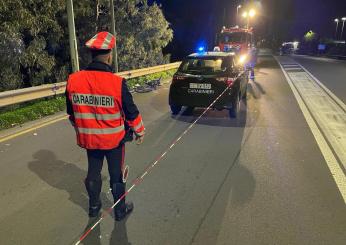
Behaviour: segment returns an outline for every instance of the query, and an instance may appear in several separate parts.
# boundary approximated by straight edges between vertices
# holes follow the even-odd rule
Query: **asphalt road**
[[[311,72],[314,76],[325,84],[328,88],[330,90],[341,100],[346,104],[346,60],[340,60],[320,57],[300,56],[294,56],[293,58]]]
[[[125,222],[114,222],[111,216],[107,216],[95,230],[84,240],[83,244],[150,245],[178,245],[193,244],[197,245],[264,244],[323,244],[346,245],[346,205],[281,69],[272,56],[261,56],[255,79],[248,84],[248,100],[239,119],[229,119],[227,112],[210,111],[197,123],[165,157],[127,197],[135,203],[135,210]],[[0,144],[0,245],[33,244],[74,244],[86,228],[96,221],[87,218],[87,196],[83,184],[86,173],[86,153],[75,145],[74,132],[67,121],[63,120]],[[135,99],[143,115],[147,130],[144,144],[140,146],[132,144],[127,146],[126,162],[130,167],[130,181],[141,175],[146,167],[154,161],[200,114],[203,110],[195,110],[193,115],[181,115],[172,118],[167,104],[168,84],[153,93],[135,95]],[[102,198],[104,207],[112,206],[105,167]],[[322,82],[328,87],[330,80],[320,77]],[[306,60],[304,65],[315,64]]]

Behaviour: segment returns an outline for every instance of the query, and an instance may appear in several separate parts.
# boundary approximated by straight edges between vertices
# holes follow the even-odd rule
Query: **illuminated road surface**
[[[293,93],[279,65],[272,56],[261,56],[256,74],[256,80],[249,83],[247,108],[236,121],[228,118],[227,112],[209,111],[196,125],[165,157],[145,178],[143,183],[132,191],[128,198],[135,202],[135,211],[125,222],[115,223],[109,215],[102,222],[86,239],[83,244],[151,245],[210,244],[222,245],[237,244],[323,244],[344,245],[346,240],[346,206],[342,194],[342,189],[336,181]],[[74,133],[67,121],[63,120],[0,144],[0,208],[0,245],[33,244],[74,244],[85,228],[94,221],[87,218],[87,198],[83,183],[86,173],[86,157],[84,152],[75,145]],[[178,137],[203,110],[196,109],[193,115],[181,115],[171,118],[167,102],[168,86],[164,85],[158,92],[136,95],[135,99],[141,110],[148,130],[143,146],[128,145],[126,162],[130,165],[130,181],[141,175],[146,167]],[[346,88],[346,84],[336,81],[344,81],[324,67],[333,62],[326,60],[310,61],[308,57],[293,58],[309,70],[345,104],[345,99],[339,91]],[[104,181],[102,197],[104,208],[111,205],[106,168],[104,168]],[[339,166],[339,177],[343,180],[345,173],[341,162]],[[345,65],[335,68],[339,74],[345,74]],[[337,155],[332,145],[327,142],[329,149]]]

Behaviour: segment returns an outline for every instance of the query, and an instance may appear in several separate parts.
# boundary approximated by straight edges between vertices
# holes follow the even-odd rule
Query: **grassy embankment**
[[[15,105],[0,109],[0,130],[7,129],[15,126],[20,125],[26,122],[31,121],[42,118],[49,115],[65,110],[65,96],[55,96],[57,97],[37,100],[36,101],[24,103],[19,105]],[[157,79],[161,77],[163,79],[170,78],[175,73],[176,69],[174,69],[167,71],[136,78],[126,80],[130,89],[132,88],[137,84],[141,85],[148,81]]]

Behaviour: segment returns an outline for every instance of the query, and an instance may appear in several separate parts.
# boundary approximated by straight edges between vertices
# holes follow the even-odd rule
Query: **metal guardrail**
[[[65,92],[66,86],[66,82],[58,82],[60,83],[48,84],[27,88],[14,90],[2,92],[0,94],[0,107],[16,104],[33,100],[52,96],[62,94]],[[180,64],[180,62],[173,63],[146,68],[128,71],[120,72],[116,74],[126,79],[134,78],[168,70],[178,68]]]

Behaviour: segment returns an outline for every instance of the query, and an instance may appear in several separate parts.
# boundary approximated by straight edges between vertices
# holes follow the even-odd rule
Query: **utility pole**
[[[239,10],[242,6],[243,5],[238,5],[236,11],[237,9],[236,20],[236,25],[238,25],[239,17]]]
[[[335,36],[335,40],[339,39],[338,38],[338,34],[337,36],[338,29],[339,19],[338,19],[333,20],[336,22],[336,27]]]
[[[79,71],[79,66],[78,53],[76,36],[75,31],[74,15],[73,6],[73,1],[71,0],[67,0],[66,3],[68,19],[69,38],[70,52],[72,68],[72,71],[75,72]]]
[[[346,17],[343,17],[342,20],[343,21],[341,33],[340,40],[343,40],[344,24],[345,26]]]
[[[116,38],[117,39],[116,33],[115,26],[115,22],[114,5],[114,0],[110,0],[110,4],[111,20],[111,32]],[[114,70],[116,74],[119,70],[118,69],[118,63],[117,46],[117,41],[116,39],[116,43],[114,49],[112,50],[113,54],[113,58]]]
[[[227,26],[226,21],[226,9],[224,6],[223,13],[223,26]]]

